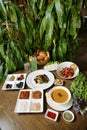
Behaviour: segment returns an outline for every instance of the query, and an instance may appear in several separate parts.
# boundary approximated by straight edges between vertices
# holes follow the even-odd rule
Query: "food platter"
[[[7,78],[6,79],[2,88],[2,90],[15,90],[24,89],[26,76],[26,73],[21,73],[23,74],[8,74]]]
[[[25,90],[20,90],[18,96],[16,104],[14,111],[16,113],[39,113],[43,112],[43,90],[35,89],[30,90],[32,89],[23,89]]]
[[[79,68],[75,63],[67,61],[63,62],[58,65],[57,72],[60,77],[64,79],[72,79],[76,77],[79,73]],[[69,71],[73,71],[73,75],[71,72]],[[72,74],[72,75],[71,76],[71,74]],[[67,75],[67,76],[66,77],[66,75]]]
[[[51,86],[54,82],[54,75],[50,72],[46,70],[40,69],[42,70],[37,70],[32,72],[28,74],[26,79],[26,83],[28,87],[33,89],[34,88],[39,89],[43,89],[43,90],[48,88],[51,87]],[[48,82],[38,83],[35,82],[35,78],[40,75],[44,75],[47,76],[48,80]]]

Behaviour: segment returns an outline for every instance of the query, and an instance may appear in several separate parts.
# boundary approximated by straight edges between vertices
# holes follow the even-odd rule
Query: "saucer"
[[[71,108],[72,104],[72,99],[69,99],[71,100],[67,103],[63,105],[56,105],[50,98],[46,97],[47,103],[49,106],[55,110],[62,111],[69,110],[67,109]]]

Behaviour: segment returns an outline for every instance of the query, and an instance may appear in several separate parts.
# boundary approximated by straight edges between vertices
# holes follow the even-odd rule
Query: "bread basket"
[[[48,50],[47,52],[42,50],[43,51],[39,51],[36,55],[37,60],[37,64],[40,66],[42,66],[46,64],[48,64],[46,63],[50,60],[50,56]]]

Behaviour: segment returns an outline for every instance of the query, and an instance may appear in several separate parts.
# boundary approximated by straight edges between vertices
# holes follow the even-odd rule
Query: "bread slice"
[[[70,68],[74,70],[74,73],[76,71],[77,67],[77,65],[73,63],[70,67]]]

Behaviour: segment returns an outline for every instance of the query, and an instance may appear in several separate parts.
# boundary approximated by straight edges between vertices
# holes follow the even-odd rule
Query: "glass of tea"
[[[29,59],[31,71],[33,71],[37,70],[37,60],[35,56],[29,56]]]

